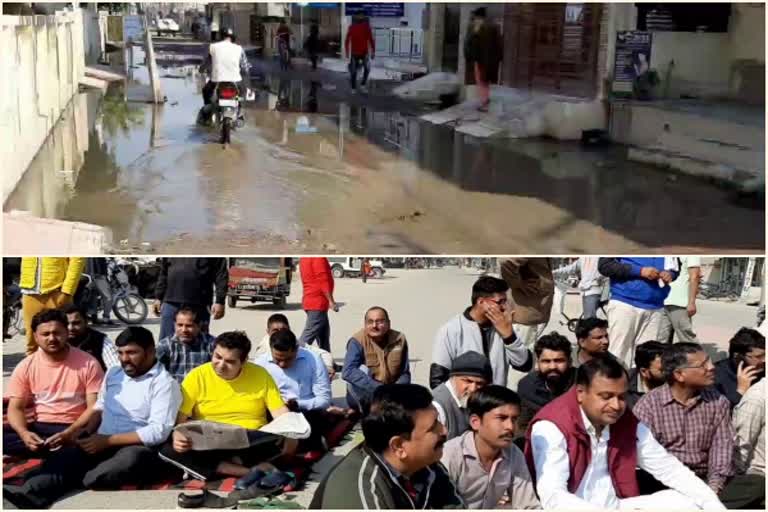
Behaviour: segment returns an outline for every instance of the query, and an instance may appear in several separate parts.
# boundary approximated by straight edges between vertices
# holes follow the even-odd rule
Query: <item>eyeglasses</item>
[[[711,360],[712,359],[708,358],[701,363],[697,365],[688,365],[679,367],[679,369],[707,369],[711,364]]]
[[[508,304],[508,300],[506,299],[502,299],[494,300],[489,298],[487,300],[496,304],[499,306],[505,306]]]

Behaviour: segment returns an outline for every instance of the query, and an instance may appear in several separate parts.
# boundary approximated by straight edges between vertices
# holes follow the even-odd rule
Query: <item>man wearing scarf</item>
[[[384,308],[376,306],[369,309],[365,315],[364,328],[352,336],[348,342],[342,374],[343,380],[347,382],[347,400],[350,406],[366,415],[375,389],[383,384],[409,384],[411,379],[408,358],[408,346],[404,334],[390,328],[390,321],[388,313]]]

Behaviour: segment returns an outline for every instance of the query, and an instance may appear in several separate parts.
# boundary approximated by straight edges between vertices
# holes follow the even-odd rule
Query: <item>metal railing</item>
[[[394,57],[412,60],[416,60],[421,58],[423,53],[423,30],[405,27],[394,27],[392,28],[374,28],[374,39],[376,47],[376,55],[384,57]]]

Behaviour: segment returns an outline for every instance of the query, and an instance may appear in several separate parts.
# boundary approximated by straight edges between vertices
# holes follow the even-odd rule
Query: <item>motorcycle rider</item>
[[[236,39],[234,32],[231,28],[224,28],[221,32],[222,37],[220,41],[209,46],[209,54],[206,60],[200,67],[200,72],[210,72],[210,79],[205,85],[202,90],[204,106],[211,104],[216,87],[221,82],[230,82],[236,84],[242,98],[246,97],[246,89],[243,83],[243,76],[249,77],[250,64],[242,47],[235,43]]]

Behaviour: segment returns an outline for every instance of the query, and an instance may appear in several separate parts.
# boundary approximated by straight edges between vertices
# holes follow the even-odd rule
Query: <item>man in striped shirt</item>
[[[649,392],[640,399],[633,409],[635,416],[650,428],[657,441],[669,452],[674,455],[719,494],[733,474],[732,462],[733,458],[734,432],[731,422],[729,402],[726,398],[710,388],[714,381],[714,366],[710,358],[699,344],[683,342],[672,345],[661,356],[667,383]]]

